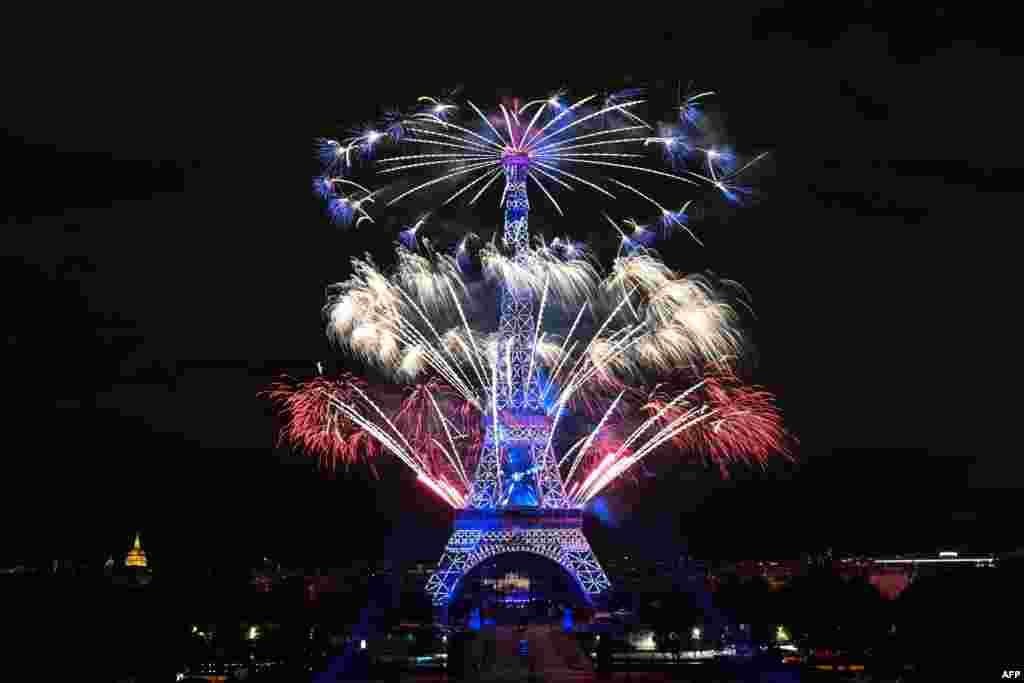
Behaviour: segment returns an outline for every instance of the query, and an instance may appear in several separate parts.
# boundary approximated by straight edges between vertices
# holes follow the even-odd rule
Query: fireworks
[[[501,104],[490,115],[468,99],[459,105],[451,98],[421,97],[409,113],[390,112],[378,126],[364,126],[344,139],[319,138],[315,145],[325,173],[315,181],[315,192],[327,201],[329,215],[337,224],[348,225],[372,220],[366,206],[378,194],[359,184],[357,193],[345,194],[344,178],[374,168],[378,183],[405,174],[424,175],[410,187],[387,197],[387,208],[439,187],[447,187],[441,206],[461,198],[472,206],[489,191],[497,192],[502,172],[512,166],[522,169],[523,179],[560,215],[565,215],[557,194],[583,188],[613,201],[624,194],[639,197],[654,208],[664,228],[679,228],[697,239],[679,215],[634,185],[635,180],[654,177],[673,181],[698,193],[703,189],[739,203],[751,188],[739,182],[739,174],[753,166],[764,154],[736,170],[734,153],[704,144],[702,105],[714,92],[680,92],[674,120],[650,124],[641,111],[649,103],[640,87],[614,92],[595,94],[573,101],[562,92],[518,106]],[[656,169],[648,162],[653,155],[667,161],[672,171]],[[504,189],[498,202],[504,204]]]
[[[286,377],[273,385],[266,393],[289,417],[280,434],[281,440],[294,447],[317,455],[323,468],[333,470],[339,463],[347,467],[364,458],[373,470],[373,460],[380,454],[380,445],[364,430],[341,413],[333,409],[334,402],[347,399],[351,400],[355,395],[354,389],[366,386],[365,380],[347,373],[335,381],[319,377],[306,381],[296,381]]]
[[[746,293],[733,282],[705,274],[680,274],[667,267],[652,249],[657,237],[681,230],[699,242],[689,223],[692,200],[660,202],[634,185],[634,178],[657,177],[684,189],[706,188],[736,202],[752,192],[740,179],[761,157],[739,166],[732,150],[702,142],[704,92],[681,96],[674,121],[651,126],[640,113],[645,93],[637,89],[570,100],[563,91],[519,105],[504,103],[488,115],[471,101],[422,97],[410,113],[391,112],[378,126],[364,126],[346,138],[316,141],[324,172],[313,184],[335,222],[356,226],[371,221],[369,206],[392,207],[443,186],[442,205],[460,198],[472,205],[493,190],[506,211],[504,241],[487,243],[468,235],[451,254],[440,253],[418,237],[428,220],[424,213],[400,232],[396,266],[385,272],[367,258],[352,260],[352,277],[330,288],[325,313],[328,335],[345,351],[409,389],[397,407],[386,408],[373,398],[366,382],[353,376],[277,385],[270,393],[286,413],[285,439],[329,463],[373,460],[386,452],[410,468],[425,488],[453,508],[522,505],[581,507],[622,477],[634,474],[648,455],[659,452],[706,459],[724,470],[733,462],[764,464],[773,454],[786,454],[787,436],[769,393],[741,383],[737,370],[749,349],[738,306],[749,308]],[[580,189],[614,200],[617,194],[638,197],[655,210],[653,226],[603,216],[623,240],[612,266],[604,272],[586,247],[567,238],[529,240],[527,188],[561,215],[558,193]],[[379,179],[414,173],[427,175],[397,189],[374,190],[347,177],[373,169]],[[662,171],[645,164],[652,155],[671,168]]]

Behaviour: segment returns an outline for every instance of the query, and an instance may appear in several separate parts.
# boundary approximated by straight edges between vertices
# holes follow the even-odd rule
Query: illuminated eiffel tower
[[[549,447],[552,423],[544,408],[544,389],[532,361],[536,322],[534,294],[528,290],[517,290],[507,283],[500,295],[500,324],[501,340],[489,414],[483,418],[484,441],[467,507],[457,512],[453,533],[435,571],[426,586],[434,605],[443,608],[452,600],[463,577],[481,562],[504,553],[527,552],[547,557],[560,565],[574,579],[589,602],[602,602],[610,590],[610,583],[582,531],[582,512],[567,497],[555,455]],[[527,154],[513,151],[504,155],[505,205],[504,241],[515,262],[522,264],[528,257],[529,243],[527,181],[530,160]]]

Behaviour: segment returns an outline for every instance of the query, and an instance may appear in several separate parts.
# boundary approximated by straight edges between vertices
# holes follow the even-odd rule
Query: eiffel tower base
[[[506,553],[527,552],[545,557],[557,563],[575,580],[587,602],[594,606],[604,605],[610,593],[611,585],[582,531],[582,512],[576,509],[555,509],[530,507],[493,510],[468,509],[458,511],[452,535],[434,573],[429,577],[426,587],[439,620],[447,623],[447,607],[455,596],[461,580],[481,562]]]

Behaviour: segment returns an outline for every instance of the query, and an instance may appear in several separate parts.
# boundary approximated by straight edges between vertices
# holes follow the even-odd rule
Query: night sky
[[[941,12],[898,18],[865,9],[811,17],[784,9],[702,23],[636,21],[636,30],[584,32],[550,46],[510,45],[476,33],[409,35],[391,27],[331,32],[311,21],[286,41],[270,23],[244,37],[195,29],[61,44],[64,51],[28,63],[7,86],[4,272],[7,277],[5,484],[6,559],[123,553],[137,527],[147,548],[167,567],[238,561],[265,554],[312,565],[359,557],[436,558],[452,516],[395,466],[376,484],[362,470],[328,481],[303,458],[276,446],[277,421],[257,393],[282,371],[308,376],[317,360],[342,362],[324,337],[320,310],[326,285],[347,277],[349,257],[369,251],[385,260],[395,236],[385,226],[355,231],[331,227],[310,191],[312,138],[373,117],[381,108],[462,83],[472,93],[534,96],[567,85],[580,94],[630,78],[671,88],[679,78],[718,90],[726,130],[739,150],[773,151],[757,180],[764,197],[756,207],[734,211],[704,200],[703,249],[679,235],[659,248],[666,261],[683,270],[710,269],[742,282],[753,294],[760,365],[754,378],[776,392],[790,428],[800,437],[799,463],[726,481],[700,467],[660,467],[661,477],[618,492],[587,526],[599,553],[689,551],[705,557],[787,556],[825,547],[873,552],[936,550],[938,545],[985,550],[1020,546],[1005,525],[1024,478],[1013,450],[950,434],[970,399],[981,356],[973,349],[971,313],[987,285],[939,263],[939,255],[981,239],[973,225],[1007,218],[1019,143],[1002,137],[1012,116],[995,98],[1014,62],[980,40],[969,19]],[[539,223],[578,237],[600,238],[599,207]],[[443,230],[482,229],[472,212],[451,215]],[[523,66],[507,68],[510,48]]]

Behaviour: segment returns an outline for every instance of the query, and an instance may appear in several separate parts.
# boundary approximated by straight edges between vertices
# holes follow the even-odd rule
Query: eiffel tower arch
[[[612,586],[582,531],[582,512],[577,509],[548,509],[533,507],[509,507],[498,510],[461,510],[457,512],[453,533],[435,571],[428,580],[426,589],[435,607],[446,608],[458,592],[462,579],[479,564],[494,557],[509,553],[530,553],[550,559],[562,567],[576,583],[585,599],[592,605],[601,605],[606,601]]]

